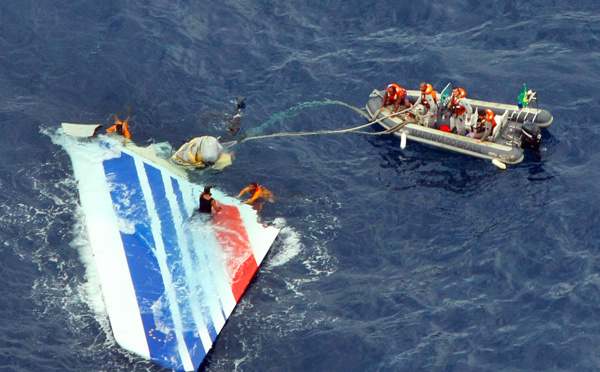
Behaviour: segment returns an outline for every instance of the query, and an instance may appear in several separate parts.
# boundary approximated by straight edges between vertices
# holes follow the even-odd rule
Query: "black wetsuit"
[[[202,196],[205,194],[202,194],[199,199],[199,211],[202,213],[212,213],[212,204],[213,198],[211,197],[210,199],[206,199]]]

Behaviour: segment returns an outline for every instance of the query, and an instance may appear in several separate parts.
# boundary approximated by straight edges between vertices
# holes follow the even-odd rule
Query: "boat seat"
[[[503,130],[504,127],[508,120],[508,110],[505,110],[505,111],[502,116],[498,117],[497,115],[494,119],[496,122],[496,127],[495,127],[493,132],[491,142],[495,142],[500,134]]]

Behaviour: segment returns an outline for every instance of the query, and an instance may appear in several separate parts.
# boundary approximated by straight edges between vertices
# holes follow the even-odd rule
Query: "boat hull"
[[[478,143],[476,140],[455,134],[443,132],[435,129],[424,127],[414,124],[408,124],[399,131],[393,134],[400,138],[403,132],[406,133],[407,139],[428,145],[455,152],[484,159],[498,159],[505,163],[512,164],[517,164],[523,160],[524,154],[522,148],[499,145],[492,142],[486,142]],[[386,124],[381,126],[387,128]]]

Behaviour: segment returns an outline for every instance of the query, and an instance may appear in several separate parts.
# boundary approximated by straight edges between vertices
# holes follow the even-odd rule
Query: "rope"
[[[278,120],[283,119],[290,118],[298,115],[300,110],[313,107],[327,105],[339,105],[344,106],[350,109],[355,111],[369,120],[371,119],[368,115],[358,108],[343,102],[332,100],[326,99],[322,101],[303,102],[280,113],[274,115],[267,121],[256,128],[250,129],[247,131],[252,132],[259,132],[265,129],[273,124]]]
[[[393,133],[399,130],[407,124],[416,123],[416,120],[407,120],[405,117],[402,122],[391,128],[378,132],[369,132],[361,131],[359,130],[378,123],[387,118],[402,114],[411,109],[408,108],[398,112],[389,114],[371,121],[368,123],[353,127],[344,129],[332,130],[326,130],[310,132],[287,132],[265,135],[249,137],[237,141],[229,142],[222,145],[231,147],[238,143],[250,140],[279,137],[315,135],[349,133],[356,133],[372,135],[380,135]],[[380,110],[378,110],[374,116],[379,114]],[[346,105],[346,106],[350,107],[352,106]]]

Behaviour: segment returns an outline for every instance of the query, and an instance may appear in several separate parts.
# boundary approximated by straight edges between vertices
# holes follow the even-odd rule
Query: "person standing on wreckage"
[[[461,135],[466,135],[466,123],[470,122],[473,111],[471,106],[466,97],[465,89],[458,87],[453,88],[450,102],[447,107],[454,112],[450,118],[450,128],[452,132]]]
[[[425,124],[430,128],[435,128],[436,120],[437,119],[438,107],[436,93],[433,88],[432,85],[425,82],[421,82],[420,87],[421,95],[415,103],[414,106],[419,114],[425,118]]]

